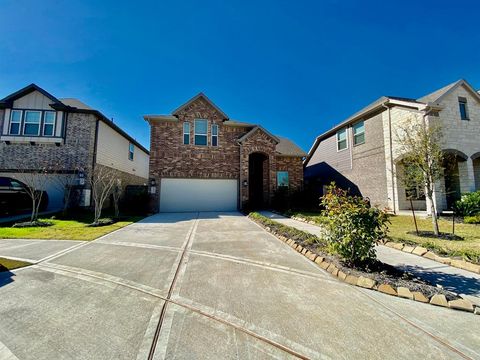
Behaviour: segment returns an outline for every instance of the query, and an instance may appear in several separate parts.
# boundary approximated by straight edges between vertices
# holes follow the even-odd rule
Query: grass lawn
[[[433,237],[421,237],[406,233],[415,231],[413,216],[392,216],[390,219],[391,223],[389,227],[389,237],[392,241],[401,242],[406,242],[414,244],[418,244],[444,254],[452,256],[462,256],[475,262],[480,262],[480,225],[468,224],[455,224],[455,234],[463,238],[463,240],[452,240],[440,239]],[[418,226],[420,231],[432,231],[433,228],[431,219],[417,219]],[[452,222],[440,218],[439,223],[440,231],[446,233],[451,233],[452,229]]]
[[[455,224],[455,234],[463,238],[463,240],[450,240],[440,239],[433,237],[421,237],[407,233],[415,231],[414,221],[412,216],[391,216],[390,221],[388,237],[393,241],[420,245],[433,250],[440,254],[451,256],[461,256],[474,262],[480,263],[480,225],[468,224]],[[287,215],[302,217],[320,225],[326,220],[317,212],[312,212],[290,211]],[[418,227],[420,231],[433,231],[432,222],[430,218],[426,219],[417,218]],[[441,218],[439,222],[440,231],[446,233],[451,233],[452,229],[452,222]]]
[[[0,225],[0,239],[4,238],[45,239],[70,240],[79,240],[90,241],[118,229],[140,220],[144,217],[140,216],[132,216],[117,222],[111,225],[96,227],[88,227],[87,224],[91,223],[94,219],[89,215],[79,215],[72,219],[65,220],[49,218],[41,218],[41,220],[52,222],[53,226],[45,227],[13,228],[9,226]]]
[[[12,270],[18,268],[19,268],[30,265],[30,263],[21,261],[8,259],[0,257],[0,272],[5,271]]]

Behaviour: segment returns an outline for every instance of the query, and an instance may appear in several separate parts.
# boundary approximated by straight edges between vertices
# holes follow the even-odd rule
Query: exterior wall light
[[[243,186],[246,187],[248,186],[248,181],[246,180],[243,181]]]

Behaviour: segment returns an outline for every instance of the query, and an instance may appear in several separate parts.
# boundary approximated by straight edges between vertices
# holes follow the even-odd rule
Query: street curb
[[[329,261],[324,257],[312,252],[294,240],[278,234],[269,227],[250,217],[249,218],[264,229],[291,247],[309,260],[313,262],[339,280],[348,284],[383,293],[389,295],[408,299],[419,302],[426,303],[436,306],[467,312],[474,314],[480,315],[480,307],[463,298],[450,301],[447,300],[444,294],[435,294],[430,297],[418,291],[410,291],[410,289],[403,287],[396,288],[389,284],[379,283],[372,279],[361,276],[348,275],[336,267],[334,263]]]

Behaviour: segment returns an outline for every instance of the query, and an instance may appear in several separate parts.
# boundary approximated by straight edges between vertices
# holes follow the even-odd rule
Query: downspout
[[[242,178],[242,155],[243,147],[241,142],[238,142],[239,146],[239,173],[238,190],[239,198],[238,203],[238,207],[240,210],[244,210],[242,208],[242,189],[243,185]]]
[[[393,209],[393,213],[396,214],[396,204],[395,187],[394,170],[393,172],[394,167],[393,156],[392,133],[391,114],[391,108],[384,104],[383,102],[382,106],[387,109],[388,113],[388,117],[389,137],[389,143],[390,161],[392,180],[391,178],[392,193]]]

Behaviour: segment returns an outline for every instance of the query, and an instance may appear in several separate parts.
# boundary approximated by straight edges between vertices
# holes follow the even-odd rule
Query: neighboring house
[[[79,179],[74,182],[82,187],[83,206],[90,206],[90,192],[87,180],[96,166],[106,166],[117,170],[123,186],[147,184],[149,153],[145,148],[97,110],[93,109],[76,99],[58,99],[36,85],[32,84],[0,100],[0,175],[20,179],[20,172],[36,171],[43,167],[57,170],[55,174],[50,174],[46,188],[49,198],[49,209],[57,209],[63,206],[63,190],[56,180],[60,177],[77,172]]]
[[[392,97],[382,97],[325,133],[317,137],[305,161],[305,178],[307,183],[321,191],[322,187],[334,181],[340,186],[370,199],[372,204],[388,208],[395,211],[411,209],[409,197],[413,197],[413,207],[420,210],[428,209],[423,189],[405,189],[401,179],[403,168],[401,148],[398,143],[398,129],[400,124],[410,119],[416,119],[430,123],[440,124],[443,136],[441,146],[449,161],[445,163],[444,177],[436,184],[435,195],[436,208],[438,212],[450,209],[460,194],[480,189],[480,95],[464,80],[460,80],[419,99]]]
[[[203,94],[200,93],[169,115],[147,115],[143,117],[151,125],[151,137],[150,176],[151,192],[155,194],[155,209],[163,212],[176,211],[229,211],[249,207],[260,207],[268,205],[278,188],[287,188],[291,191],[301,190],[303,182],[303,159],[307,154],[289,140],[275,136],[260,126],[232,120]]]

